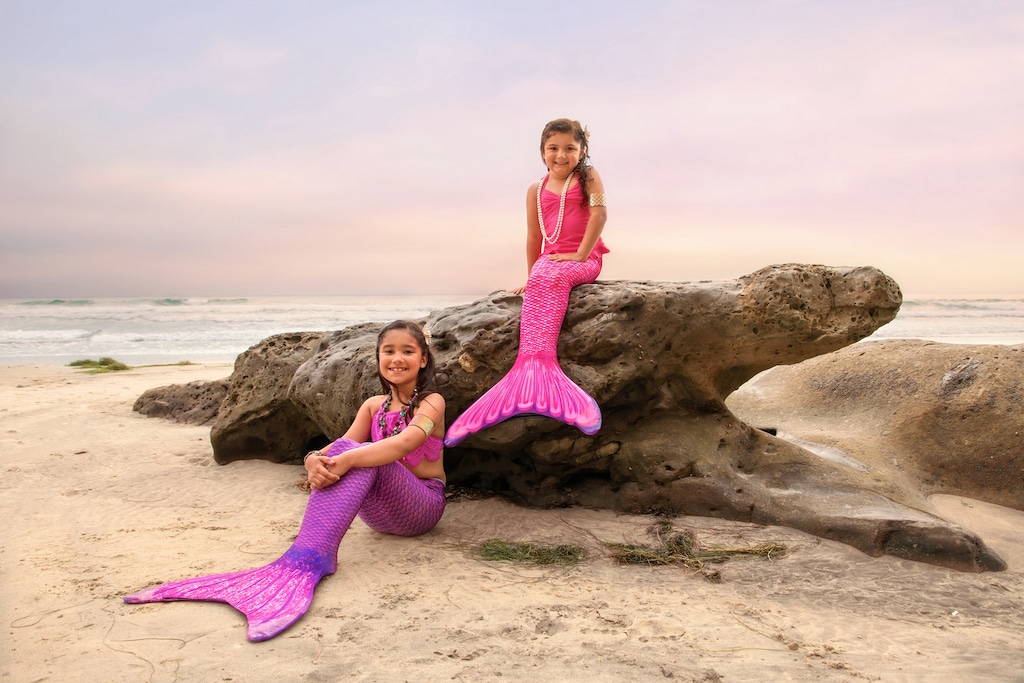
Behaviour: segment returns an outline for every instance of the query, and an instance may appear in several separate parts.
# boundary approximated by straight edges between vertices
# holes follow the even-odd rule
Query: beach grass
[[[510,542],[497,539],[490,539],[481,544],[478,550],[480,557],[486,560],[520,562],[545,565],[558,564],[575,564],[586,558],[586,550],[578,545],[557,545],[553,546],[524,542]]]
[[[138,366],[130,366],[126,364],[109,357],[105,357],[98,360],[84,359],[73,361],[67,364],[70,366],[83,369],[86,373],[91,374],[130,370],[134,367],[172,367],[196,365],[192,361],[184,360],[173,363],[153,364]]]
[[[130,370],[131,367],[121,362],[109,357],[103,357],[98,360],[86,359],[72,361],[67,365],[82,369],[87,373],[92,374]]]

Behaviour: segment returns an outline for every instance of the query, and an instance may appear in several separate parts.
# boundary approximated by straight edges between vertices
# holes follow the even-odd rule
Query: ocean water
[[[1024,299],[931,299],[903,302],[895,319],[875,332],[867,339],[918,339],[957,344],[990,344],[1011,345],[1024,344]]]
[[[75,360],[109,357],[132,366],[182,362],[233,362],[239,354],[268,336],[285,332],[334,330],[365,322],[389,322],[397,319],[422,317],[434,310],[474,301],[477,295],[426,296],[268,297],[248,298],[70,299],[20,300],[0,299],[0,365],[66,364]]]
[[[0,365],[65,364],[75,360],[110,357],[130,365],[191,362],[233,362],[237,355],[270,335],[284,332],[332,330],[363,322],[379,322],[424,316],[435,310],[476,300],[476,295],[449,295],[445,296],[212,298],[0,300]],[[949,343],[1024,344],[1024,299],[949,300],[905,301],[896,319],[876,332],[870,339],[915,338]]]

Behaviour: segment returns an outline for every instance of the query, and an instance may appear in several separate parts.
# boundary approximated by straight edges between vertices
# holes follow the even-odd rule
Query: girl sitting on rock
[[[557,360],[558,338],[572,288],[595,280],[601,271],[604,254],[609,251],[601,238],[607,216],[604,185],[600,175],[589,163],[589,133],[577,120],[557,119],[547,123],[542,132],[540,150],[548,174],[528,188],[526,199],[526,259],[529,276],[526,285],[515,292],[523,294],[518,355],[510,371],[451,424],[445,440],[446,446],[454,446],[473,433],[520,415],[543,415],[577,427],[587,435],[595,434],[601,428],[602,418],[597,402],[564,374]]]

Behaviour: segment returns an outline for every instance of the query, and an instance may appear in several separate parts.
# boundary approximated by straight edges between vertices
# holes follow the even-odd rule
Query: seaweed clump
[[[509,542],[496,539],[490,539],[481,544],[478,550],[479,556],[486,560],[500,561],[524,562],[543,565],[562,564],[575,564],[586,558],[586,550],[580,546],[567,544],[552,546],[521,542]]]
[[[699,543],[693,530],[674,531],[670,521],[653,524],[651,531],[658,541],[656,546],[638,544],[606,543],[613,559],[622,564],[645,564],[650,566],[667,565],[681,565],[694,570],[713,582],[721,582],[721,573],[716,569],[710,569],[707,565],[713,563],[721,563],[735,557],[746,556],[759,556],[769,559],[785,555],[787,551],[785,544],[774,542],[768,542],[742,547],[704,547]]]

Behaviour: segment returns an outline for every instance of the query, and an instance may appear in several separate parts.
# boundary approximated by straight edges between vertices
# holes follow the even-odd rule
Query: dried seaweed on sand
[[[693,569],[712,581],[721,581],[720,571],[707,568],[708,563],[719,563],[735,557],[746,556],[759,556],[769,559],[784,555],[787,550],[785,545],[777,542],[767,542],[741,547],[704,547],[699,543],[693,530],[674,531],[671,522],[660,522],[652,526],[651,531],[659,543],[655,546],[640,544],[606,543],[614,560],[624,564],[669,565],[681,565]]]

